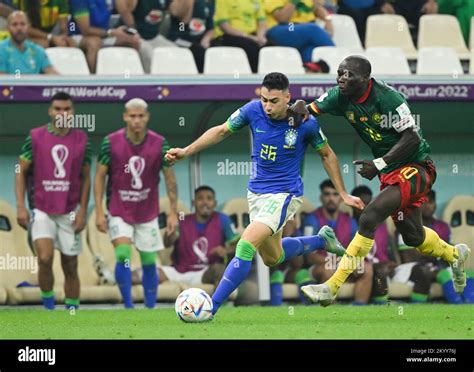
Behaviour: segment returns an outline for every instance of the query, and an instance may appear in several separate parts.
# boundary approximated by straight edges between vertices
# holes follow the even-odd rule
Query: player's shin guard
[[[235,257],[230,261],[218,286],[212,296],[213,306],[212,314],[215,314],[221,305],[242,282],[247,276],[250,270],[253,258],[256,252],[256,249],[250,242],[240,239],[237,245]]]
[[[145,306],[148,308],[154,308],[156,304],[158,287],[159,279],[157,270],[156,265],[156,260],[157,252],[144,252],[140,251],[140,255],[142,266],[143,272],[142,283],[144,290]]]
[[[279,264],[296,256],[302,255],[317,250],[324,250],[326,244],[324,239],[318,235],[313,236],[288,237],[282,238],[282,246],[284,254],[277,263]]]
[[[436,278],[438,283],[442,286],[445,299],[449,304],[462,304],[463,300],[460,294],[457,293],[454,289],[451,273],[450,274],[449,270],[444,269],[439,271]]]
[[[55,308],[55,302],[54,291],[41,291],[41,297],[44,308],[48,309],[49,310],[54,310]]]
[[[284,275],[282,271],[280,270],[276,270],[271,274],[270,279],[270,292],[271,296],[270,298],[270,302],[272,306],[279,306],[282,304],[283,296],[282,290],[284,279]]]
[[[447,243],[441,239],[435,231],[429,228],[424,227],[426,235],[425,239],[421,245],[415,247],[419,252],[429,256],[438,257],[451,264],[458,258],[459,254],[457,248]]]
[[[373,245],[374,241],[373,239],[367,238],[361,235],[357,232],[347,248],[346,253],[342,258],[336,271],[326,283],[329,287],[332,293],[336,294],[339,289],[349,276],[357,267],[359,262],[361,262],[365,256],[369,253]]]
[[[114,248],[117,262],[115,269],[115,278],[120,290],[124,303],[125,308],[133,308],[132,295],[131,297],[132,277],[130,266],[131,264],[131,246],[128,244],[121,244]]]

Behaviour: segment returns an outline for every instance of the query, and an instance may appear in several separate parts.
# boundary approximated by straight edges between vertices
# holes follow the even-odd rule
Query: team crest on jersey
[[[294,148],[294,146],[296,143],[298,132],[294,129],[289,129],[285,131],[285,143],[284,148],[290,149]]]
[[[346,111],[346,116],[348,120],[352,123],[355,123],[355,116],[354,112],[350,111],[348,111],[347,113]]]
[[[381,114],[376,112],[372,116],[372,120],[376,123],[378,124],[381,123],[382,119],[382,115]]]

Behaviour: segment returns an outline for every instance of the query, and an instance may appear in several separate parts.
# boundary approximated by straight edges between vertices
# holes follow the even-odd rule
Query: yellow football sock
[[[435,231],[429,228],[424,227],[426,235],[425,239],[421,245],[415,247],[419,252],[429,256],[440,257],[451,265],[458,257],[459,253],[458,249],[454,246],[447,243],[441,239]]]
[[[357,232],[347,248],[346,253],[341,260],[336,271],[326,283],[335,295],[339,289],[349,276],[356,268],[358,263],[369,253],[373,245],[374,241],[361,235]]]

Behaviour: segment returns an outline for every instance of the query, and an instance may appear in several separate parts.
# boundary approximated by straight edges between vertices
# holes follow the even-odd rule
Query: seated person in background
[[[29,25],[28,19],[24,12],[20,11],[14,11],[8,17],[8,21],[7,28],[12,38],[0,42],[0,74],[14,74],[18,76],[22,74],[58,74],[51,64],[46,54],[44,49],[40,46],[26,39],[28,31]]]
[[[214,1],[208,0],[173,0],[170,6],[171,22],[170,31],[168,36],[177,46],[182,47],[189,48],[193,55],[199,72],[202,73],[204,66],[204,58],[206,49],[210,47],[214,34],[214,23],[213,19],[215,10]]]
[[[389,12],[386,10],[389,4],[387,0],[339,0],[338,5],[338,13],[340,14],[347,15],[354,19],[358,32],[360,40],[363,44],[365,43],[366,25],[367,19],[370,15],[379,14],[383,12]]]
[[[24,11],[27,15],[31,23],[28,33],[28,38],[32,41],[40,45],[44,48],[56,46],[61,47],[76,47],[76,44],[72,38],[68,36],[68,27],[69,7],[68,0],[48,0],[44,1],[30,0],[15,0],[13,3],[18,9]]]
[[[412,247],[406,245],[403,241],[402,237],[397,232],[398,243],[398,247],[402,264],[397,267],[391,281],[396,282],[407,283],[414,288],[411,295],[411,302],[424,303],[428,301],[431,285],[432,283],[436,282],[438,272],[446,266],[443,261],[438,258],[423,255]],[[450,227],[444,222],[434,218],[434,213],[436,208],[435,193],[432,189],[427,195],[428,201],[423,204],[421,208],[423,221],[423,225],[428,227],[435,231],[444,242],[450,242]],[[449,271],[445,270],[446,275],[441,274],[444,283],[443,287],[446,297],[449,297],[447,302],[458,303],[462,302],[461,296],[454,291]]]
[[[471,22],[471,18],[474,17],[474,1],[464,0],[437,0],[438,10],[439,14],[448,14],[456,16],[459,22],[464,39],[467,45],[469,45],[469,39]]]
[[[233,256],[235,245],[240,236],[236,231],[229,217],[222,213],[215,211],[216,204],[215,192],[210,186],[200,186],[195,190],[193,203],[196,212],[188,215],[183,219],[179,221],[179,227],[176,233],[169,236],[165,234],[164,243],[166,247],[174,245],[172,256],[172,266],[159,266],[159,273],[160,283],[168,280],[187,284],[191,286],[201,284],[218,284],[224,272],[229,255]]]
[[[382,6],[380,11],[384,14],[395,14],[403,16],[406,19],[411,31],[412,37],[415,41],[417,40],[418,26],[420,17],[425,14],[436,14],[438,11],[438,5],[436,0],[388,0]]]
[[[125,26],[121,26],[113,29],[109,29],[109,24],[111,13],[105,0],[70,0],[70,10],[72,15],[72,19],[69,25],[69,29],[73,39],[85,53],[89,68],[92,73],[96,72],[97,52],[101,47],[110,46],[119,46],[132,47],[139,51],[141,39],[135,29],[129,29]]]
[[[0,1],[0,21],[2,22],[2,26],[0,28],[0,41],[5,39],[9,37],[10,36],[7,30],[6,29],[6,20],[8,16],[14,9],[8,5],[1,2],[1,0]],[[3,27],[3,23],[5,23],[5,27]]]
[[[303,227],[304,235],[313,235],[317,233],[322,226],[327,225],[334,229],[337,238],[345,248],[347,247],[358,229],[357,225],[357,221],[348,214],[339,210],[342,200],[331,181],[328,178],[319,185],[321,193],[320,199],[322,206],[308,214],[303,223]],[[357,268],[351,276],[349,280],[355,283],[354,296],[354,300],[353,304],[358,305],[367,304],[371,294],[373,275],[372,258],[370,254],[365,260],[358,264]],[[317,282],[321,283],[327,280],[335,271],[339,261],[336,255],[325,252],[314,252],[308,255],[310,260],[313,265],[310,269],[310,273]]]
[[[267,40],[265,35],[267,31],[266,24],[266,18],[262,0],[242,0],[238,1],[230,0],[216,0],[215,26],[215,34],[216,38],[211,45],[216,46],[222,46],[239,47],[244,49],[246,53],[253,73],[257,73],[258,67],[258,57],[260,48],[267,44]]]
[[[307,70],[314,72],[321,72],[319,66],[312,61],[312,52],[315,47],[326,46],[335,46],[330,36],[334,33],[330,15],[319,1],[309,0],[264,0],[264,4],[267,17],[267,37],[270,42],[276,45],[297,48],[301,55],[304,65]],[[325,30],[315,23],[316,17],[323,19],[325,23]]]
[[[154,47],[177,47],[174,43],[160,34],[160,27],[166,13],[172,0],[159,1],[155,0],[115,0],[116,8],[121,17],[121,23],[128,27],[136,29],[141,38],[140,53],[143,66],[146,72],[149,74]]]
[[[393,238],[390,239],[386,223],[384,222],[378,226],[375,232],[374,243],[371,253],[373,257],[373,276],[372,301],[377,304],[386,304],[388,300],[388,279],[393,270],[397,265],[395,261],[391,259],[389,247],[390,243],[393,243]],[[371,201],[373,195],[371,189],[364,185],[355,187],[352,191],[351,194],[362,199],[365,205],[368,205]],[[362,211],[353,207],[353,218],[358,222]]]

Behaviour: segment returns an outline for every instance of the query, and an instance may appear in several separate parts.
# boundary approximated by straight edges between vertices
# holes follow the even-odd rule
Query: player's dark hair
[[[431,201],[436,201],[436,192],[434,190],[430,190],[427,194],[427,198]]]
[[[352,55],[344,59],[348,62],[354,65],[354,69],[361,75],[363,76],[370,77],[371,73],[371,65],[368,59],[362,56],[358,55]]]
[[[195,196],[201,191],[210,191],[213,195],[215,198],[215,191],[212,187],[205,185],[201,185],[203,186],[200,186],[194,190],[194,194]]]
[[[351,195],[358,197],[359,197],[362,195],[370,195],[371,198],[373,195],[372,191],[371,190],[368,186],[364,185],[361,185],[356,187],[352,190]]]
[[[333,188],[335,189],[333,182],[329,179],[325,179],[327,180],[322,181],[319,186],[321,192],[323,192],[324,189],[330,187],[328,188]]]
[[[264,77],[262,84],[262,86],[268,89],[269,91],[274,89],[284,91],[282,90],[287,90],[289,87],[289,81],[287,77],[287,76],[282,73],[278,72],[271,72]]]
[[[69,100],[72,101],[72,98],[68,93],[60,91],[53,95],[52,99],[51,97],[51,102],[55,101],[56,100],[65,101]]]

